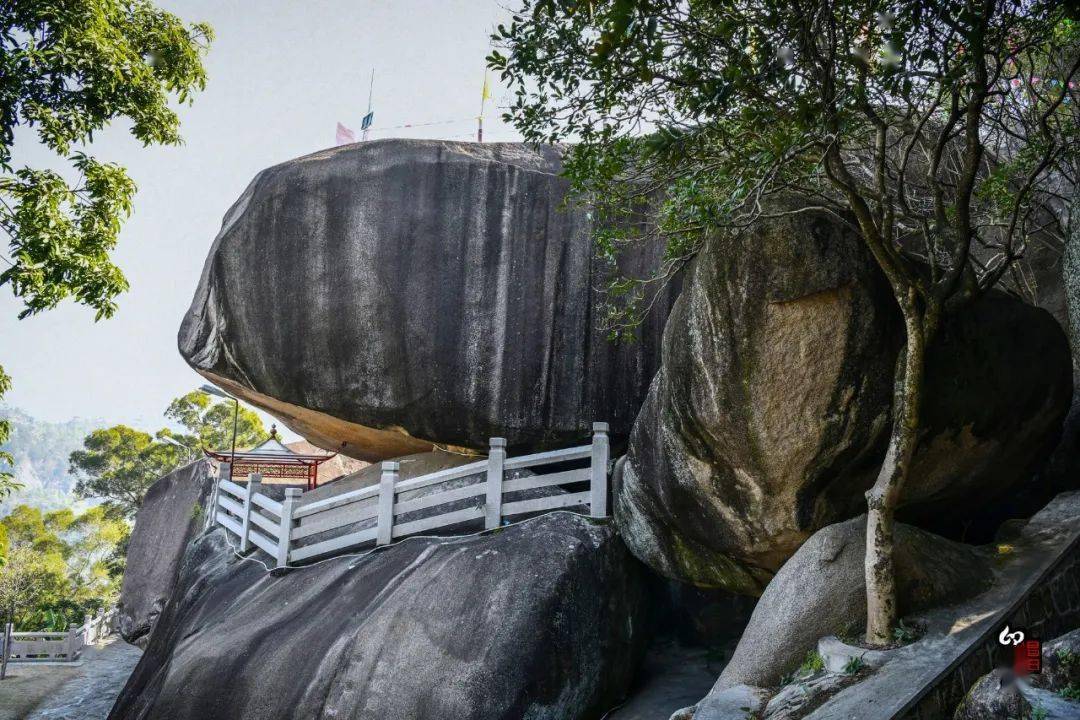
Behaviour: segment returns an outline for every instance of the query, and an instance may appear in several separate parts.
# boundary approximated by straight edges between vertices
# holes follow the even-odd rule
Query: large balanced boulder
[[[864,494],[879,467],[889,431],[893,372],[904,335],[896,305],[884,279],[857,236],[842,221],[806,209],[760,221],[739,235],[716,235],[707,241],[664,330],[662,364],[632,432],[627,458],[616,467],[613,505],[618,526],[632,551],[655,570],[675,579],[757,595],[784,561],[817,529],[865,510]],[[1071,396],[1070,357],[1065,336],[1050,314],[1000,293],[992,293],[945,322],[927,358],[923,438],[902,500],[910,516],[967,517],[983,502],[1030,480],[1032,469],[1053,447]],[[800,210],[796,200],[773,209]]]
[[[640,659],[649,626],[642,570],[609,525],[568,513],[553,513],[482,536],[451,539],[411,539],[361,558],[339,558],[280,574],[231,554],[220,527],[193,544],[180,577],[177,592],[110,715],[110,720],[326,720],[333,718],[408,718],[412,720],[508,720],[522,718],[565,720],[599,717],[625,697]]]
[[[190,542],[204,527],[214,480],[209,461],[201,460],[176,470],[157,480],[148,490],[137,514],[135,525],[128,543],[127,560],[118,607],[120,631],[126,641],[145,647],[161,613],[171,596],[182,560]]]
[[[664,292],[642,324],[637,342],[616,344],[607,341],[603,287],[613,268],[594,248],[592,213],[566,201],[569,184],[561,175],[561,151],[554,147],[410,140],[381,140],[337,148],[290,161],[261,172],[227,213],[179,333],[179,351],[195,370],[243,399],[270,412],[312,442],[368,461],[430,450],[434,444],[484,449],[492,436],[505,436],[512,450],[573,444],[586,437],[593,421],[608,421],[615,436],[627,435],[659,363],[659,339],[677,287]],[[661,247],[641,245],[625,252],[618,262],[622,273],[645,276],[660,266]]]

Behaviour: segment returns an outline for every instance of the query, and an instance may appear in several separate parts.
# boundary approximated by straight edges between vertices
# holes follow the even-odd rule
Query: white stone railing
[[[12,628],[9,624],[4,634],[0,634],[0,659],[6,658],[6,662],[72,662],[78,660],[84,648],[115,632],[118,615],[118,610],[114,608],[107,612],[103,609],[95,615],[86,615],[84,625],[59,632],[12,632]]]
[[[398,462],[383,462],[379,484],[304,503],[301,489],[287,488],[283,503],[262,494],[261,475],[251,474],[245,486],[230,481],[230,465],[222,464],[212,501],[214,520],[237,538],[241,554],[257,547],[272,557],[279,568],[336,554],[368,544],[385,545],[402,538],[481,520],[485,529],[498,528],[506,519],[568,507],[588,507],[591,517],[607,516],[609,443],[607,423],[594,423],[592,441],[589,445],[507,458],[505,438],[492,438],[487,459],[400,481]],[[439,511],[440,506],[464,502],[467,506]],[[437,491],[428,490],[437,486],[449,486]],[[526,476],[520,470],[536,472]]]

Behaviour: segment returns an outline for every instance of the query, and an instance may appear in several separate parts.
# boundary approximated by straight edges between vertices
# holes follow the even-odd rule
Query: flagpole
[[[369,96],[368,100],[367,115],[364,117],[370,116],[372,112],[373,86],[375,71],[373,67],[369,85]],[[367,141],[368,139],[369,127],[364,127],[363,130],[362,141]]]
[[[488,84],[488,73],[486,69],[482,91],[482,95],[480,113],[478,117],[478,122],[477,143],[483,143],[483,129],[482,124],[485,107],[485,102],[488,96],[489,91]]]

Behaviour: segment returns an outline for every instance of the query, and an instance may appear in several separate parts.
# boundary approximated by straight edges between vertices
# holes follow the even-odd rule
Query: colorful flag
[[[350,129],[338,122],[336,130],[336,143],[338,146],[357,142],[356,141],[354,132]]]

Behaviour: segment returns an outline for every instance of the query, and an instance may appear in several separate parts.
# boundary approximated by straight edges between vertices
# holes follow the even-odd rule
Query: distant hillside
[[[90,503],[76,499],[72,492],[76,480],[67,473],[69,453],[81,446],[84,437],[96,428],[105,426],[102,420],[77,418],[59,423],[39,421],[19,409],[0,405],[0,416],[9,419],[12,425],[12,435],[2,449],[11,453],[15,459],[14,478],[25,486],[0,502],[0,517],[16,505],[29,504],[45,509],[54,509],[76,505],[86,506]]]

